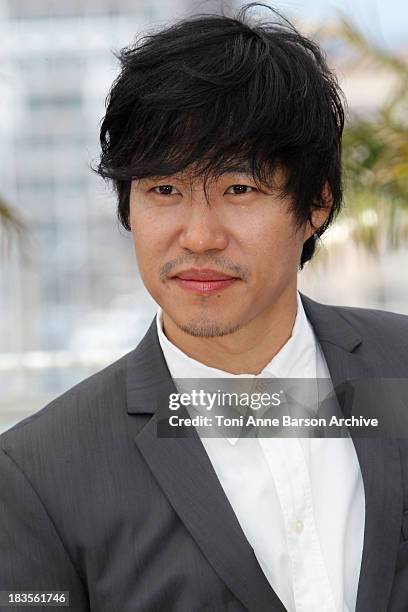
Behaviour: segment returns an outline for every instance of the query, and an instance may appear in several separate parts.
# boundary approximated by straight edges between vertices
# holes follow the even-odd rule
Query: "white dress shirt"
[[[357,456],[351,438],[239,438],[215,437],[201,440],[223,489],[267,579],[289,612],[354,612],[355,608],[363,545],[365,510],[364,488]],[[331,378],[322,351],[304,311],[299,293],[297,293],[297,313],[291,337],[259,375],[244,374],[236,375],[207,366],[189,357],[167,339],[162,328],[162,313],[160,307],[157,316],[157,327],[160,344],[171,375],[174,379],[227,377],[232,378]]]

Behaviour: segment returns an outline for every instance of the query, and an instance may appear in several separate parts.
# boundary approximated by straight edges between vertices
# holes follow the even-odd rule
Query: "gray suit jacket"
[[[70,590],[73,611],[122,612],[284,612],[284,607],[266,579],[228,501],[198,436],[168,440],[156,436],[157,411],[169,391],[175,390],[159,345],[154,321],[137,348],[99,372],[85,380],[0,436],[0,590]],[[408,446],[406,438],[353,438],[365,483],[366,515],[363,556],[358,592],[357,612],[403,612],[408,610]],[[320,342],[335,386],[357,377],[406,377],[408,368],[408,316],[366,309],[323,305],[301,295],[305,310]],[[346,411],[347,402],[339,391],[339,401]],[[11,609],[0,605],[1,612]]]

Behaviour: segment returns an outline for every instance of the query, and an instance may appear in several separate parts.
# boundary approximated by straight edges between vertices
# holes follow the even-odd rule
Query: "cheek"
[[[249,258],[247,262],[253,271],[255,284],[264,291],[268,288],[275,290],[276,286],[286,282],[288,278],[292,278],[297,272],[303,243],[301,234],[297,232],[293,226],[289,224],[286,217],[270,219],[264,218],[262,224],[248,224],[246,235],[242,234],[242,250]]]
[[[136,206],[133,210],[131,209],[130,217],[131,229],[136,250],[141,256],[158,242],[159,227],[158,218],[155,219],[151,212],[140,207],[136,210]]]
[[[131,216],[131,230],[136,256],[140,269],[142,270],[147,262],[151,259],[155,246],[158,242],[155,236],[155,233],[151,225],[144,221],[144,214]]]
[[[258,223],[250,223],[245,224],[245,233],[240,234],[242,241],[247,247],[256,259],[277,263],[295,258],[303,243],[301,234],[297,232],[286,217],[269,218],[265,217]]]
[[[170,235],[168,225],[165,220],[157,215],[153,215],[150,211],[141,211],[136,215],[131,216],[131,229],[137,262],[142,277],[146,284],[150,285],[155,283],[158,277],[158,270],[168,257]]]
[[[158,263],[161,261],[157,247],[157,242],[153,236],[151,236],[147,233],[143,232],[142,234],[134,236],[134,242],[136,258],[141,276],[145,283],[150,284],[157,275]]]

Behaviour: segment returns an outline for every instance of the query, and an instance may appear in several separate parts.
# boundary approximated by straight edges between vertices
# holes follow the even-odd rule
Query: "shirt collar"
[[[162,310],[159,306],[156,319],[158,338],[170,372],[173,378],[189,378],[244,377],[248,378],[259,377],[304,378],[308,377],[312,378],[316,376],[315,356],[316,348],[316,342],[313,330],[306,316],[300,296],[297,291],[297,312],[291,336],[280,350],[271,360],[258,375],[248,374],[234,374],[208,366],[190,357],[171,342],[163,332],[162,321]]]
[[[284,378],[316,378],[316,339],[311,325],[307,319],[299,292],[297,292],[297,313],[290,338],[258,375],[250,374],[234,374],[208,366],[188,356],[170,341],[163,332],[162,321],[162,310],[159,306],[156,319],[158,337],[168,368],[173,379],[194,378],[194,379],[207,378],[267,378],[271,377]],[[228,440],[233,443],[234,438]]]

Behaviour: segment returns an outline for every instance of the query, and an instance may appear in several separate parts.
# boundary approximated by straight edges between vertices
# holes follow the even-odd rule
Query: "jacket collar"
[[[158,408],[168,401],[168,394],[176,390],[163,356],[157,335],[155,319],[137,348],[127,356],[127,409],[129,414],[153,415],[135,437],[136,444],[165,494],[210,563],[225,583],[250,612],[284,612],[284,607],[263,574],[224,493],[198,435],[193,433],[187,439],[157,437]],[[402,504],[402,480],[398,444],[396,438],[359,438],[352,434],[364,482],[366,512],[363,554],[358,591],[356,612],[386,612],[391,591],[401,530]],[[337,397],[344,412],[348,411],[347,394],[342,395],[341,386],[350,379],[370,378],[382,375],[375,357],[369,350],[364,350],[364,341],[356,328],[341,315],[336,307],[321,304],[301,294],[303,305],[325,356]],[[380,394],[371,398],[381,409],[388,404],[386,396]]]
[[[341,316],[336,308],[332,306],[319,303],[300,293],[306,315],[313,327],[319,343],[326,342],[335,345],[349,352],[353,351],[361,344],[362,340],[360,335],[349,322]]]
[[[171,383],[171,376],[163,356],[157,334],[157,323],[155,317],[145,335],[135,350],[129,354],[127,369],[127,387],[128,413],[154,413],[158,406],[159,391],[171,388],[176,392]],[[334,307],[321,304],[300,293],[302,301],[307,317],[311,323],[318,340],[322,345],[326,360],[330,360],[323,344],[333,345],[350,353],[362,342],[361,337],[351,324],[340,315]],[[332,375],[332,369],[329,362],[329,370]]]

